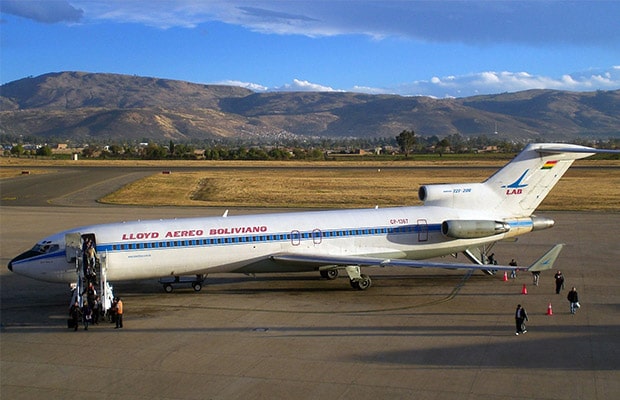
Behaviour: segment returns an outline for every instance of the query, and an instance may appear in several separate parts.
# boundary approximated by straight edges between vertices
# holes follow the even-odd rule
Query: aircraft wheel
[[[193,285],[192,286],[194,290],[195,291],[197,292],[201,290],[201,286],[202,287],[200,283],[196,282],[195,282],[191,284]]]
[[[371,286],[372,282],[370,277],[366,275],[361,275],[361,277],[362,279],[358,281],[357,285],[357,289],[361,290],[365,290],[369,288]]]
[[[350,282],[351,287],[355,289],[360,289],[359,282],[360,281],[351,279]]]
[[[337,269],[332,269],[328,270],[324,270],[320,271],[320,273],[321,277],[329,280],[333,280],[337,278],[339,273]]]
[[[166,293],[171,293],[173,290],[173,286],[170,284],[166,284],[163,286]]]

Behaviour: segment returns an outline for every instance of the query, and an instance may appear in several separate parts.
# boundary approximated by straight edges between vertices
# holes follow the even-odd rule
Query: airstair
[[[107,280],[107,252],[102,254],[97,254],[95,258],[95,265],[89,270],[93,273],[87,277],[87,271],[89,271],[85,254],[84,244],[87,239],[92,241],[94,246],[96,246],[95,238],[93,234],[70,233],[65,236],[67,261],[75,263],[76,278],[76,282],[71,284],[72,294],[70,306],[77,301],[80,307],[82,307],[86,298],[84,295],[88,286],[89,281],[93,281],[95,287],[100,299],[100,310],[105,314],[112,307],[114,296],[113,291],[113,287]]]
[[[488,255],[495,244],[495,242],[488,245],[484,245],[480,247],[472,248],[463,251],[463,253],[472,263],[482,265],[489,264],[489,259]],[[495,275],[496,271],[491,268],[487,270],[481,270],[485,273],[489,275]]]

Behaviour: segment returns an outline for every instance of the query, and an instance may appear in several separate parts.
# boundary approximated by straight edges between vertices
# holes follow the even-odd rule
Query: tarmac
[[[199,293],[186,284],[167,295],[156,281],[114,282],[115,294],[123,297],[125,312],[123,330],[107,322],[77,332],[67,329],[69,294],[67,286],[34,281],[11,273],[5,268],[11,258],[33,246],[36,240],[63,229],[95,223],[222,214],[224,209],[115,207],[95,204],[94,199],[143,173],[110,169],[96,174],[74,174],[68,171],[43,175],[31,175],[0,181],[1,204],[0,221],[0,399],[281,399],[526,399],[611,399],[620,397],[620,278],[617,261],[620,257],[617,235],[620,213],[558,212],[540,213],[557,221],[554,228],[521,236],[516,243],[499,243],[492,249],[501,264],[515,258],[520,266],[531,263],[557,242],[566,244],[555,266],[566,276],[566,288],[559,296],[554,292],[553,271],[542,272],[539,286],[533,286],[531,274],[521,271],[515,280],[454,270],[387,268],[368,268],[363,271],[373,277],[373,286],[364,292],[351,289],[346,278],[327,281],[312,273],[250,276],[228,274],[210,275]],[[530,315],[526,334],[515,336],[514,309],[521,303]],[[582,307],[571,316],[566,295],[572,285],[578,289]],[[229,214],[273,211],[230,209]],[[546,315],[551,304],[553,315]]]

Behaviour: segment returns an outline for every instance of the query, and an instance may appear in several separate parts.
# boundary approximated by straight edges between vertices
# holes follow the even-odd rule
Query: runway
[[[71,192],[52,184],[41,199],[36,185],[10,185],[17,199],[29,194],[28,201],[11,200],[3,202],[0,217],[0,321],[0,399],[20,399],[84,397],[91,399],[361,399],[608,399],[620,396],[620,281],[617,264],[620,254],[616,231],[620,221],[620,214],[557,212],[543,213],[557,222],[553,229],[525,235],[516,243],[498,244],[493,250],[501,262],[515,257],[520,265],[527,265],[556,243],[567,243],[557,262],[570,285],[578,288],[582,306],[576,315],[569,315],[566,293],[554,294],[552,271],[542,272],[540,287],[531,286],[531,275],[524,273],[505,283],[498,277],[454,271],[367,268],[374,285],[367,291],[353,291],[344,277],[330,282],[312,274],[262,275],[255,278],[228,274],[209,276],[202,291],[195,293],[188,284],[167,295],[156,281],[115,283],[115,293],[125,299],[125,328],[116,331],[110,323],[75,332],[66,328],[68,293],[67,287],[34,281],[10,273],[5,267],[9,260],[48,234],[84,224],[142,219],[222,214],[222,209],[113,207],[94,204],[93,199],[110,188],[136,177],[129,172],[89,180],[89,185],[74,183]],[[517,303],[524,305],[530,316],[527,335],[515,336],[513,313]],[[270,210],[230,210],[230,214]],[[0,182],[3,197],[10,182]],[[545,315],[551,302],[554,316]],[[520,294],[525,283],[529,294]]]

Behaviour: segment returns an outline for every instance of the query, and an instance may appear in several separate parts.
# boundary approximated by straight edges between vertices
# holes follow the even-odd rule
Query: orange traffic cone
[[[546,315],[551,316],[553,315],[552,305],[551,302],[549,302]]]
[[[525,284],[524,283],[522,289],[521,294],[526,295],[527,295],[527,289]]]
[[[501,280],[505,281],[508,281],[507,273],[508,272],[504,271],[503,279]]]

